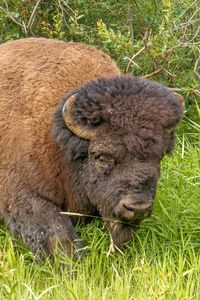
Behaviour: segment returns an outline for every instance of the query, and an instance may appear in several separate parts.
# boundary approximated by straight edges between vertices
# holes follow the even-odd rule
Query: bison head
[[[174,138],[174,129],[183,114],[183,101],[182,97],[174,93],[167,88],[154,82],[129,76],[119,76],[114,78],[101,79],[89,83],[77,89],[65,98],[62,110],[62,116],[66,126],[71,132],[71,145],[68,143],[66,148],[70,151],[71,159],[78,160],[84,193],[90,202],[104,219],[110,231],[115,246],[119,247],[125,242],[131,239],[133,230],[140,222],[140,221],[151,214],[160,168],[160,162],[164,154],[171,151]]]

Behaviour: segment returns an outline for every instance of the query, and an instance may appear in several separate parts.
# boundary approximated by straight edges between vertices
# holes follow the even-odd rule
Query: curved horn
[[[85,127],[82,126],[76,123],[73,116],[73,111],[74,105],[76,101],[76,96],[79,94],[75,94],[68,98],[63,107],[62,112],[62,116],[67,127],[77,136],[84,139],[91,140],[91,139],[94,134],[94,129],[90,129],[85,126]]]

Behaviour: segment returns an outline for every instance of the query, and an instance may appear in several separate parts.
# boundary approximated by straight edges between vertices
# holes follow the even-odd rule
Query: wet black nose
[[[125,198],[120,201],[115,209],[117,216],[123,219],[128,220],[138,219],[142,219],[150,215],[152,208],[152,201],[142,201],[144,202],[138,201],[138,202],[128,198]]]

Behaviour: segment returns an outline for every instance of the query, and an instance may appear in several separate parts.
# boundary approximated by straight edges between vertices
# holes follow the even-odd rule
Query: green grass
[[[70,280],[66,270],[60,267],[60,263],[67,264],[67,258],[61,255],[53,265],[48,259],[42,263],[35,262],[34,257],[20,242],[13,239],[2,225],[0,231],[0,299],[51,299],[56,300],[67,299],[93,299],[113,299],[117,300],[142,299],[172,299],[176,300],[181,299],[200,299],[200,192],[199,188],[200,176],[200,155],[199,144],[188,142],[186,137],[182,137],[178,142],[177,148],[173,156],[166,157],[162,164],[162,170],[153,213],[151,217],[143,222],[133,241],[129,242],[124,250],[124,254],[116,253],[107,256],[109,243],[109,236],[101,221],[97,220],[86,227],[78,229],[84,239],[87,243],[89,248],[88,255],[81,261],[72,266],[77,272],[77,277]]]

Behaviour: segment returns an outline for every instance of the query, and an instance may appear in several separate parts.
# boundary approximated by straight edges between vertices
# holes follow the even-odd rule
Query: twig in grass
[[[169,75],[172,77],[176,77],[176,74],[173,74],[165,68],[163,70]]]
[[[92,215],[83,214],[79,213],[67,212],[60,212],[60,214],[68,215],[71,216],[86,217],[94,218],[98,219],[102,219],[103,218],[98,216]],[[130,225],[130,223],[124,222],[120,220],[113,219],[111,218],[103,217],[104,220],[111,221],[117,223],[121,223],[125,224]]]
[[[90,246],[86,246],[75,250],[74,253],[76,253],[87,250],[89,247]]]
[[[184,90],[180,88],[168,88],[171,90],[175,92],[177,92],[175,91],[179,92]]]
[[[111,233],[110,234],[110,244],[109,249],[107,253],[107,257],[110,256],[111,253],[115,252],[115,248]]]
[[[108,256],[113,252],[115,252],[115,249],[119,251],[122,255],[124,255],[123,251],[118,247],[114,244],[111,233],[110,234],[110,244],[109,249],[107,255]],[[89,217],[93,218],[102,219],[102,218],[97,216],[84,214],[79,213],[65,212],[60,212],[60,214],[75,216],[84,217]],[[127,224],[130,225],[130,223],[128,223],[118,220],[110,218],[103,218],[104,220],[108,220],[113,222],[114,224],[119,223]],[[85,247],[79,250],[82,250],[86,248],[87,248],[87,246]]]
[[[193,91],[195,95],[200,96],[200,88],[199,90],[197,89],[195,90],[193,90]]]
[[[124,253],[120,248],[115,245],[111,234],[110,232],[110,244],[109,249],[107,253],[107,257],[110,256],[111,253],[115,252],[115,250],[119,251],[123,256],[124,254]]]
[[[199,55],[195,63],[194,70],[194,72],[199,79],[200,79],[200,76],[198,71],[199,67],[200,59],[200,49],[198,48],[197,48],[199,52]]]
[[[162,72],[163,72],[164,69],[163,68],[159,68],[159,69],[152,72],[141,77],[143,79],[156,75]]]

